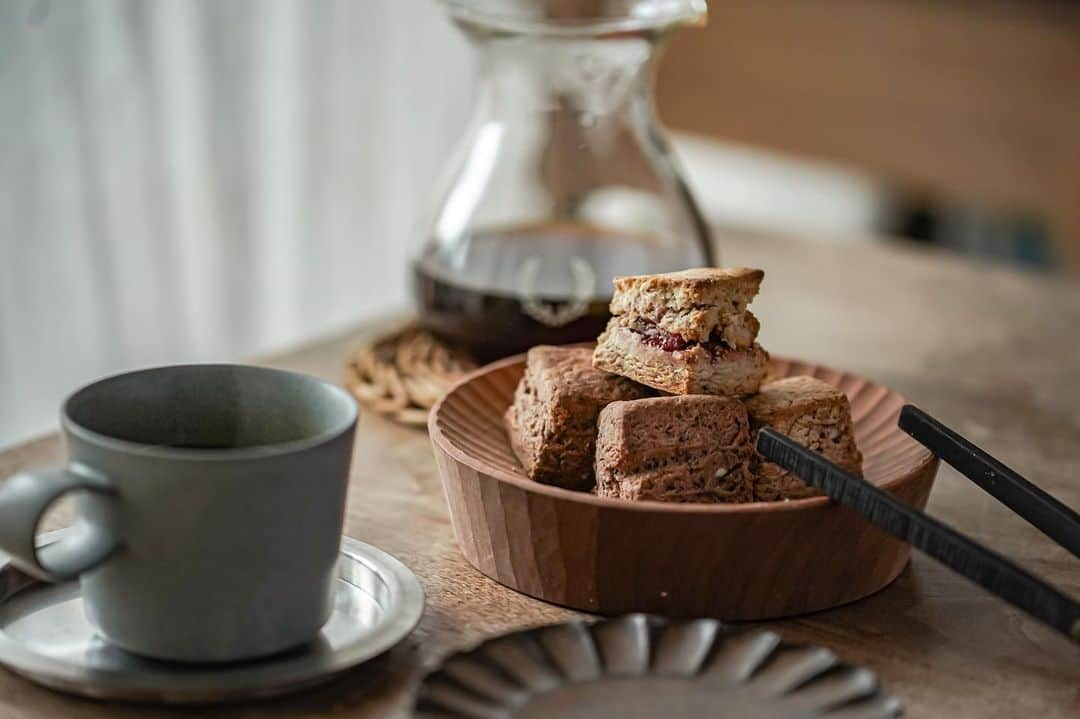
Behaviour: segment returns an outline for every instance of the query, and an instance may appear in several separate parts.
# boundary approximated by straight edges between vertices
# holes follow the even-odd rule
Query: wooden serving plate
[[[685,504],[615,500],[536,483],[526,477],[509,444],[501,419],[525,367],[523,354],[483,367],[458,382],[431,410],[429,430],[456,537],[467,560],[484,574],[508,587],[540,599],[584,611],[605,614],[644,612],[676,617],[710,616],[730,620],[757,620],[817,611],[859,599],[888,586],[908,562],[909,547],[822,496],[792,501],[737,504]],[[887,388],[846,373],[801,362],[774,358],[769,369],[773,378],[810,374],[844,390],[851,402],[857,442],[864,456],[864,477],[921,509],[925,507],[939,463],[931,453],[897,428],[896,421],[905,398]]]

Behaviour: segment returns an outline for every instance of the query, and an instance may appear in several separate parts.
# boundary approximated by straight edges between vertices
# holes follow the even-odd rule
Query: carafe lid
[[[678,25],[704,23],[707,13],[706,0],[441,0],[452,15],[459,20],[511,32],[564,33],[588,33],[634,31]]]

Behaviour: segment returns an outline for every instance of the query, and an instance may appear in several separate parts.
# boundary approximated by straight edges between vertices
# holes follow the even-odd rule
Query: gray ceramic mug
[[[0,486],[0,545],[22,569],[47,580],[80,579],[88,618],[108,641],[135,654],[176,661],[235,661],[272,654],[313,640],[331,613],[357,409],[348,393],[316,378],[272,369],[232,365],[186,365],[143,370],[101,380],[75,392],[63,405],[62,426],[70,462],[66,469],[23,472]],[[35,529],[50,505],[69,492],[76,496],[76,524],[62,541],[37,550],[34,543]]]

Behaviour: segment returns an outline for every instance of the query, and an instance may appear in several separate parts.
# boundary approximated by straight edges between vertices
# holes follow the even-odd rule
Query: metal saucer
[[[110,645],[95,633],[85,617],[78,582],[53,585],[40,582],[14,568],[6,555],[0,553],[0,664],[32,681],[62,691],[95,698],[172,703],[205,703],[269,697],[312,686],[390,649],[413,630],[422,615],[424,600],[422,588],[413,573],[391,555],[346,536],[342,542],[337,593],[332,616],[312,644],[266,659],[244,663],[195,665],[175,664],[138,657]],[[56,542],[63,530],[41,536],[41,544]]]

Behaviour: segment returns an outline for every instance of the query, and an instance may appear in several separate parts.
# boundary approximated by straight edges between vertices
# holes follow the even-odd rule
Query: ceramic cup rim
[[[235,363],[182,363],[155,366],[113,374],[93,381],[75,390],[64,400],[61,411],[61,426],[64,432],[90,444],[115,452],[173,460],[216,461],[229,461],[278,457],[322,446],[351,431],[358,421],[359,411],[356,402],[347,391],[325,380],[306,374],[268,367]],[[73,405],[88,393],[99,390],[105,385],[125,378],[185,369],[224,369],[275,376],[308,383],[337,402],[344,411],[342,419],[315,434],[291,440],[239,447],[219,448],[190,448],[138,442],[117,437],[91,429],[72,418]]]

